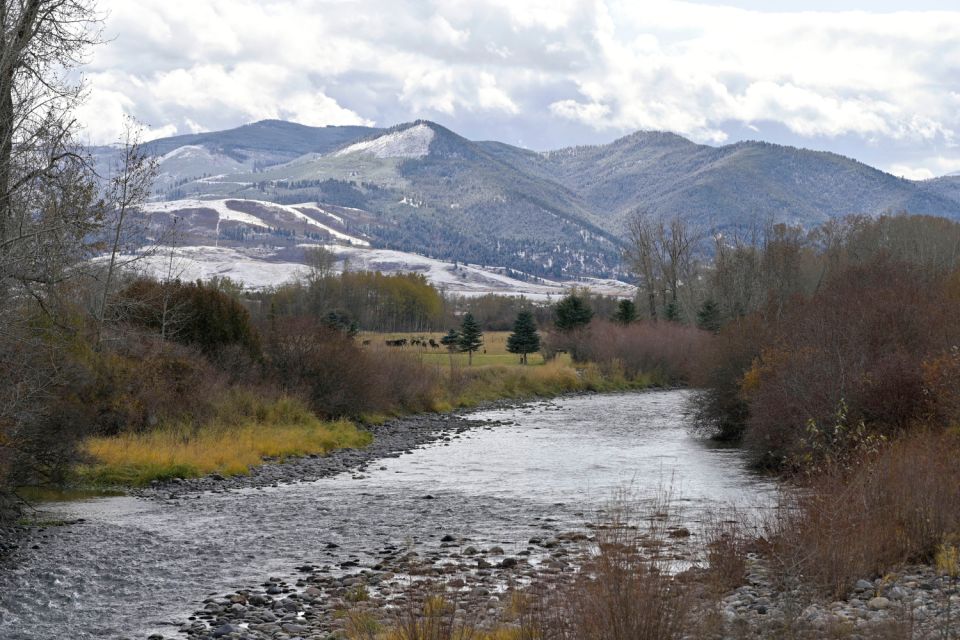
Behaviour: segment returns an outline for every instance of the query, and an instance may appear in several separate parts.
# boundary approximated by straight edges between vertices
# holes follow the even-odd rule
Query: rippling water
[[[143,637],[152,630],[174,635],[172,624],[182,622],[205,596],[260,583],[269,575],[292,576],[298,564],[374,559],[374,551],[388,543],[434,548],[447,533],[519,551],[533,534],[581,527],[619,491],[627,488],[639,496],[669,485],[694,515],[701,506],[733,503],[744,506],[769,504],[774,486],[746,470],[739,451],[714,447],[692,436],[684,413],[687,391],[581,396],[505,410],[479,412],[470,417],[510,422],[471,432],[376,464],[358,480],[346,474],[309,483],[161,501],[122,497],[47,505],[44,518],[86,519],[80,524],[47,528],[30,541],[41,549],[24,549],[0,574],[0,639],[18,639]]]

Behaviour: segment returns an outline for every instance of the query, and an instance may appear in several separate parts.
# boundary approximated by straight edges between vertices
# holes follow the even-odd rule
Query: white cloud
[[[106,34],[115,38],[97,51],[90,69],[91,105],[80,112],[92,139],[107,140],[120,130],[110,121],[127,112],[163,131],[188,132],[223,128],[262,118],[291,118],[310,124],[373,123],[385,126],[419,117],[439,117],[452,126],[480,123],[509,132],[535,124],[544,132],[574,130],[601,140],[637,129],[666,129],[706,142],[721,142],[760,123],[774,123],[803,140],[858,140],[862,150],[891,146],[912,157],[904,166],[924,166],[916,158],[932,145],[946,153],[956,148],[960,116],[960,11],[875,13],[866,12],[760,11],[665,0],[367,0],[363,3],[324,0],[100,0],[111,13]],[[482,137],[497,137],[494,128]]]
[[[78,108],[75,115],[82,126],[82,137],[95,144],[108,144],[121,141],[124,134],[124,117],[134,108],[134,101],[124,93],[107,89],[93,89],[89,94],[86,101]]]
[[[885,169],[891,174],[911,179],[921,180],[949,174],[960,174],[960,157],[951,157],[939,155],[923,159],[918,165],[911,165],[896,163],[890,165]]]
[[[178,125],[170,124],[159,127],[147,127],[142,136],[142,140],[147,141],[172,136],[177,134],[179,130]]]
[[[927,168],[923,167],[912,167],[899,164],[895,164],[888,167],[887,171],[893,175],[911,180],[924,180],[932,178],[936,176],[934,172]]]

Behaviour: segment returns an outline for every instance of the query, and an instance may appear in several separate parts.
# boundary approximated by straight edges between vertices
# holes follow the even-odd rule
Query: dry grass
[[[81,477],[88,482],[99,484],[143,485],[155,479],[198,476],[216,472],[226,475],[246,474],[252,466],[262,463],[264,457],[280,458],[316,453],[325,453],[337,448],[366,446],[371,438],[348,421],[326,422],[319,420],[297,400],[282,397],[272,401],[256,402],[245,410],[234,406],[222,410],[220,416],[212,423],[199,428],[180,425],[165,425],[153,431],[87,439],[82,450],[93,462],[80,470]]]
[[[392,624],[384,625],[368,612],[351,611],[348,615],[346,633],[348,640],[543,640],[544,636],[531,628],[503,626],[492,630],[482,630],[470,621],[456,617],[457,601],[442,595],[432,595],[419,603],[415,602],[396,613]]]
[[[749,553],[767,551],[761,537],[766,524],[761,517],[732,507],[707,514],[704,524],[705,546],[704,550],[707,563],[707,570],[703,577],[705,586],[711,594],[718,597],[726,594],[745,583]]]
[[[826,595],[843,596],[856,579],[881,575],[902,563],[932,561],[938,550],[960,532],[960,435],[939,432],[919,432],[892,443],[851,469],[822,469],[808,480],[792,501],[782,507],[772,537],[772,556],[783,576],[802,576],[803,580]]]
[[[674,574],[674,562],[669,537],[677,521],[677,502],[669,491],[662,491],[639,513],[630,500],[618,499],[602,524],[596,527],[596,551],[571,583],[560,587],[557,593],[540,604],[544,614],[539,617],[539,637],[560,640],[669,640],[682,638],[693,629],[693,603],[689,586]]]
[[[550,397],[572,392],[593,391],[615,391],[647,388],[658,383],[656,379],[643,375],[632,378],[604,372],[594,365],[584,365],[576,368],[560,360],[553,360],[543,365],[535,367],[512,366],[508,367],[495,366],[455,368],[444,373],[442,390],[434,410],[446,410],[456,407],[472,407],[482,402],[506,398],[517,399],[536,397]]]

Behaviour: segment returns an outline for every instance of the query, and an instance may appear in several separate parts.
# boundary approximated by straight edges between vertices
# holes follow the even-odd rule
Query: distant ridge
[[[378,135],[384,130],[365,126],[336,126],[314,127],[278,120],[264,120],[228,130],[182,135],[154,140],[145,145],[147,152],[156,155],[164,155],[179,147],[190,145],[217,149],[229,154],[244,150],[280,152],[294,157],[308,153],[326,153],[341,146],[363,138]]]

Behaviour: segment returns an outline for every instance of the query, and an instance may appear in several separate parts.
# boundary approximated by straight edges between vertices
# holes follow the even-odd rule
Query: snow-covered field
[[[215,277],[226,277],[243,282],[246,287],[252,289],[261,289],[291,281],[308,270],[302,263],[272,261],[276,254],[268,250],[241,249],[209,246],[185,246],[173,248],[162,248],[157,252],[137,259],[131,266],[132,270],[163,279],[170,277],[190,281]]]
[[[522,296],[543,301],[563,296],[573,285],[588,287],[594,292],[612,296],[631,297],[636,293],[632,285],[613,280],[586,279],[575,282],[536,281],[530,282],[514,279],[492,268],[446,262],[415,254],[389,250],[333,245],[325,245],[341,259],[341,269],[344,259],[350,271],[370,270],[392,273],[410,272],[423,274],[433,285],[449,294],[472,296],[491,294]],[[169,249],[143,258],[136,263],[137,270],[162,278],[167,277],[173,253],[173,276],[186,280],[205,279],[215,276],[226,277],[243,282],[248,288],[259,289],[288,282],[308,271],[303,264],[283,259],[275,252],[268,249],[256,249],[206,246],[185,246]]]

